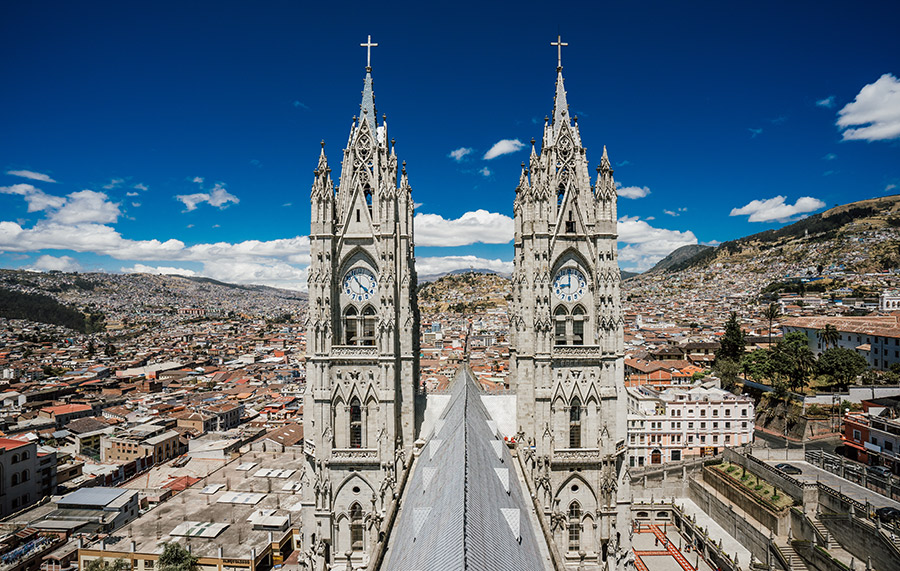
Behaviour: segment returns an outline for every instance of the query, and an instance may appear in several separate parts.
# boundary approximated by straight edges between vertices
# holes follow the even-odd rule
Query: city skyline
[[[478,19],[462,11],[436,14],[417,6],[399,7],[358,19],[318,5],[306,11],[278,3],[261,8],[238,5],[174,7],[58,7],[49,15],[27,4],[8,8],[3,28],[4,73],[20,87],[4,92],[0,126],[7,135],[0,143],[0,265],[13,268],[191,273],[228,281],[304,289],[308,261],[309,193],[321,141],[336,172],[353,114],[357,115],[369,34],[378,115],[385,114],[400,160],[406,160],[416,203],[417,268],[421,275],[471,267],[511,271],[512,200],[520,169],[552,108],[558,33],[567,44],[561,55],[571,113],[578,116],[590,167],[598,164],[605,144],[619,184],[619,258],[622,269],[644,270],[678,246],[693,243],[713,244],[782,225],[838,204],[892,194],[900,183],[900,79],[890,47],[893,6],[849,14],[838,4],[761,5],[761,9],[727,10],[715,5],[584,8],[583,17],[544,23],[529,6],[507,14],[501,7],[481,6]],[[867,30],[849,40],[848,30]]]

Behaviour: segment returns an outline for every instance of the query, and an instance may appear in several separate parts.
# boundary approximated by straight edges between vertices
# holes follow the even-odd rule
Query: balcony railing
[[[379,461],[377,449],[361,448],[343,448],[339,449],[333,449],[329,465],[358,464],[373,464],[377,465]]]

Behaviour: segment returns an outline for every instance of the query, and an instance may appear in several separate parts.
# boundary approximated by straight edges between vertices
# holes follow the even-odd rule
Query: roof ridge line
[[[462,557],[463,569],[468,569],[467,538],[466,530],[467,528],[467,517],[469,498],[469,472],[468,437],[468,425],[466,421],[467,418],[468,396],[466,393],[463,399],[463,419],[462,423],[463,433],[464,469],[463,494],[464,492],[462,516]],[[462,372],[464,385],[463,390],[467,393],[469,389],[468,382],[468,372],[464,369]]]

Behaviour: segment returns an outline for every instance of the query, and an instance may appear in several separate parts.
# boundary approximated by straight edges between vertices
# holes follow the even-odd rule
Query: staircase
[[[804,561],[796,552],[793,547],[779,539],[774,542],[774,545],[781,557],[782,561],[787,563],[788,571],[809,571],[809,569]]]
[[[824,549],[830,549],[836,545],[831,535],[823,523],[819,520],[818,516],[813,517],[815,518],[810,518],[809,520],[815,529],[822,538],[824,538],[825,542]]]

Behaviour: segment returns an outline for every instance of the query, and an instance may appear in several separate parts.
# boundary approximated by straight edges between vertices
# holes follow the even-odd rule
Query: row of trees
[[[845,388],[868,369],[867,360],[854,350],[837,347],[840,335],[836,328],[829,324],[817,333],[826,350],[817,358],[809,347],[806,335],[796,332],[786,335],[772,347],[771,340],[771,322],[779,316],[777,304],[770,304],[762,314],[770,323],[769,348],[755,350],[750,353],[745,353],[746,341],[735,311],[730,314],[720,348],[716,355],[716,370],[728,389],[732,388],[736,382],[740,373],[758,382],[768,381],[778,389],[802,390],[814,375],[822,375],[835,386]]]
[[[198,571],[198,558],[194,556],[183,546],[177,543],[163,543],[164,547],[156,566],[157,571]],[[131,563],[122,559],[116,559],[111,562],[105,561],[102,557],[91,561],[85,565],[85,571],[131,571]]]

